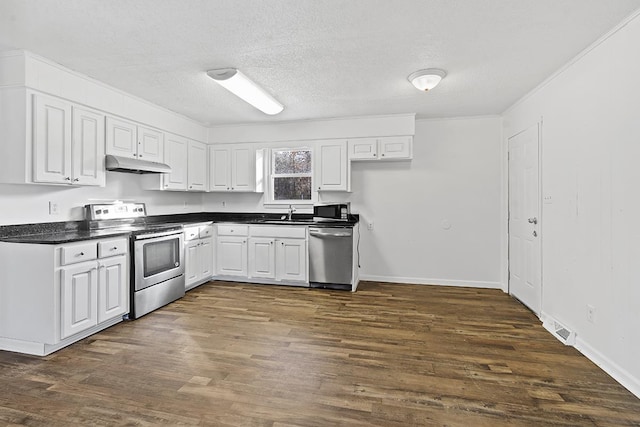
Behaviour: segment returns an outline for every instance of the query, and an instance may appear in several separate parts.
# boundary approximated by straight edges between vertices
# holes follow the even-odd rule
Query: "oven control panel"
[[[144,203],[112,203],[110,204],[93,204],[85,205],[85,219],[92,220],[108,220],[119,219],[140,218],[146,216],[146,208]]]

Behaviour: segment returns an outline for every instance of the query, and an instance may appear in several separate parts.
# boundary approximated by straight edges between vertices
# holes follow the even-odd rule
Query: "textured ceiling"
[[[0,50],[23,48],[142,98],[207,124],[223,124],[417,112],[418,117],[444,117],[498,114],[638,8],[640,0],[201,0],[0,0]],[[220,88],[205,75],[206,70],[233,66],[263,86],[285,105],[284,112],[274,117],[264,115]],[[419,93],[405,79],[412,71],[431,67],[444,68],[449,74],[431,93]]]

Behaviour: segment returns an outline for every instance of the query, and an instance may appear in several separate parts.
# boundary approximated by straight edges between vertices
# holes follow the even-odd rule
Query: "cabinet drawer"
[[[129,240],[126,238],[115,239],[106,241],[102,241],[98,243],[98,257],[103,258],[117,255],[126,254],[128,250],[128,246]]]
[[[184,238],[185,242],[189,241],[200,238],[199,237],[199,226],[191,226],[189,227],[185,227],[184,230]]]
[[[250,231],[252,237],[263,237],[286,238],[306,238],[306,226],[251,226]]]
[[[217,225],[217,234],[220,236],[248,236],[248,226],[244,225]]]
[[[61,250],[60,265],[66,265],[84,261],[97,259],[97,245],[95,241],[91,242],[74,245],[64,246],[60,248]]]
[[[211,225],[205,225],[200,227],[199,233],[199,237],[202,238],[207,238],[213,236],[213,226]]]

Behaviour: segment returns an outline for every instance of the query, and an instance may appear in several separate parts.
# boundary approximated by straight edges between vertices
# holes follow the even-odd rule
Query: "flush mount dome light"
[[[207,75],[223,87],[232,93],[266,114],[273,115],[280,113],[285,107],[262,88],[248,78],[238,70],[233,68],[226,68],[224,69],[218,69],[207,71]]]
[[[446,71],[439,69],[430,69],[421,70],[417,71],[408,76],[408,79],[418,90],[427,92],[437,86],[442,79],[446,76]]]

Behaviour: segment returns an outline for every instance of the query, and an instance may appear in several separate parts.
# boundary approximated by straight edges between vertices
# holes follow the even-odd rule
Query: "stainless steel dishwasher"
[[[353,228],[342,226],[314,226],[309,228],[309,277],[310,287],[351,290],[353,266]]]

